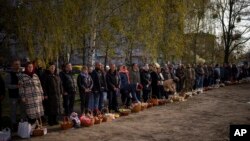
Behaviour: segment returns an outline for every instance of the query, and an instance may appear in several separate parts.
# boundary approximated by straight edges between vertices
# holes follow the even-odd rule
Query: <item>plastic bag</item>
[[[8,128],[6,128],[1,131],[0,132],[0,141],[7,141],[11,140],[11,130]]]
[[[24,138],[30,138],[31,132],[31,123],[30,125],[27,121],[23,122],[21,122],[23,121],[19,122],[18,127],[18,132],[17,133],[19,137]]]

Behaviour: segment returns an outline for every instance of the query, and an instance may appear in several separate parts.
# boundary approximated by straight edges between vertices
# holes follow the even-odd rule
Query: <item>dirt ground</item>
[[[132,114],[126,117],[121,117],[110,123],[104,123],[87,128],[73,129],[65,131],[59,130],[59,126],[49,127],[48,134],[42,137],[34,137],[30,140],[39,141],[82,141],[86,140],[101,141],[119,141],[124,140],[128,141],[132,140],[137,141],[220,141],[229,140],[229,124],[250,124],[250,103],[246,103],[250,101],[250,84],[241,84],[243,85],[228,86],[223,88],[215,89],[188,99],[188,101],[184,102],[174,103],[163,106],[154,107],[152,108],[136,114]]]

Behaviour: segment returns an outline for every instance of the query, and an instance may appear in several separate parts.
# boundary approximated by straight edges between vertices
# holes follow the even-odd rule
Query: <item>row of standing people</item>
[[[63,102],[64,114],[68,115],[74,111],[75,96],[77,93],[77,89],[79,90],[81,105],[81,112],[87,112],[87,110],[102,110],[104,106],[106,92],[108,95],[108,106],[110,110],[118,111],[118,95],[121,95],[122,105],[130,106],[131,102],[147,101],[151,95],[160,98],[166,97],[167,98],[170,93],[164,90],[163,85],[163,81],[170,79],[173,79],[177,85],[177,92],[196,90],[202,90],[202,88],[215,84],[218,79],[225,81],[229,80],[236,80],[239,78],[249,75],[249,67],[235,68],[235,64],[231,67],[209,66],[199,64],[196,67],[180,65],[175,69],[173,65],[166,65],[162,68],[157,64],[146,65],[140,69],[136,63],[132,65],[131,69],[127,69],[125,65],[120,66],[119,71],[114,64],[110,64],[110,68],[106,73],[99,62],[95,64],[95,68],[92,72],[85,65],[75,81],[73,76],[71,63],[67,63],[58,75],[55,64],[50,63],[47,70],[42,73],[35,69],[33,63],[27,63],[25,70],[22,74],[20,71],[20,61],[15,59],[12,63],[12,70],[6,80],[6,85],[9,93],[12,123],[16,125],[16,115],[17,107],[20,108],[21,113],[26,113],[30,122],[33,123],[39,117],[44,116],[44,109],[50,125],[58,124],[57,120],[58,115],[61,113],[61,104]],[[2,101],[4,92],[1,92],[0,98]],[[4,87],[1,83],[1,88]]]

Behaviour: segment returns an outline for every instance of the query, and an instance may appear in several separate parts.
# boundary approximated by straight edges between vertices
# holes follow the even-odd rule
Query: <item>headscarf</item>
[[[128,68],[124,65],[122,65],[121,67],[120,65],[119,73],[125,73],[126,74],[128,79],[128,83],[130,83],[129,72],[127,69]]]
[[[33,63],[29,62],[26,64],[26,65],[24,73],[25,74],[31,77],[33,77],[34,73],[35,73],[34,68],[34,67]],[[31,63],[33,65],[33,69],[32,72],[30,72],[28,71],[28,67]]]

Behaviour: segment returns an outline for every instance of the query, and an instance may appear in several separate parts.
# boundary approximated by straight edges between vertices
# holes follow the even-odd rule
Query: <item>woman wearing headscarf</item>
[[[34,68],[32,63],[30,62],[29,62],[26,64],[25,71],[19,78],[19,83],[20,85],[19,92],[21,99],[25,106],[25,110],[28,117],[29,122],[32,124],[38,119],[42,116],[44,115],[44,111],[42,103],[43,99],[44,99],[42,86],[38,76],[34,73]]]
[[[129,84],[130,86],[129,75],[129,71],[128,71],[126,66],[124,65],[122,65],[119,70],[119,74],[121,83],[120,85],[120,89],[122,104],[128,106],[130,105],[130,99],[131,99],[129,95],[130,91],[130,88]]]

